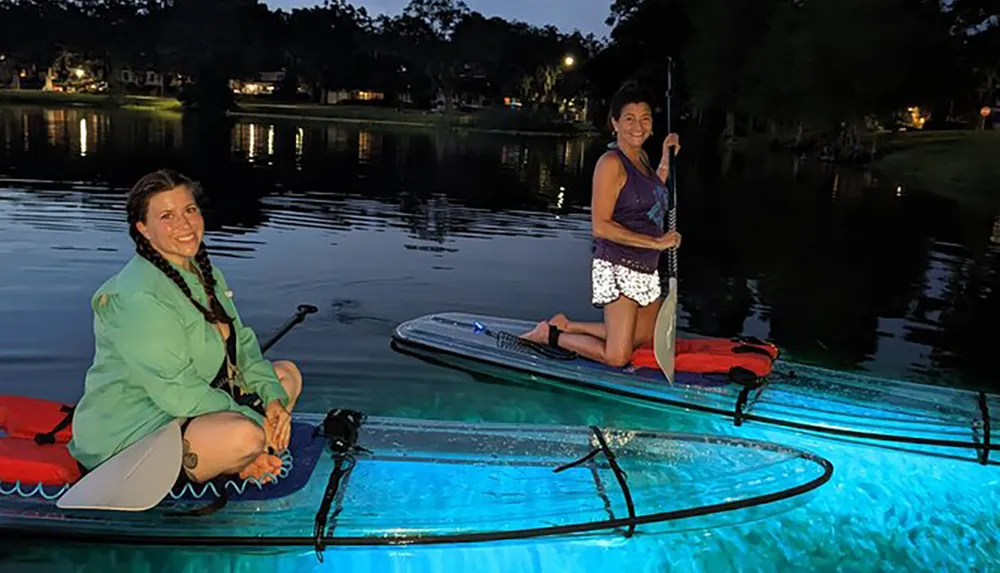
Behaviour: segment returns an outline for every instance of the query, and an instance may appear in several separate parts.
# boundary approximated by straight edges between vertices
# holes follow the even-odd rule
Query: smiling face
[[[645,103],[628,103],[622,107],[621,115],[616,119],[612,118],[612,124],[618,135],[619,142],[635,147],[640,147],[652,133],[652,111],[649,105]]]
[[[172,189],[154,194],[149,200],[144,220],[137,222],[136,228],[164,258],[173,263],[188,268],[190,259],[198,252],[204,233],[204,220],[191,189],[185,184]]]

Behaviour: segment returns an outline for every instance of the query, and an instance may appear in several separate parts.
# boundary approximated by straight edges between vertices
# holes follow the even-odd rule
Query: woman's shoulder
[[[165,274],[150,261],[139,255],[135,255],[128,261],[116,275],[118,284],[126,292],[141,292],[154,293],[160,290],[166,282],[172,282]]]
[[[610,149],[600,156],[595,166],[593,176],[594,182],[602,187],[609,185],[621,189],[625,184],[628,177],[628,173],[618,151],[614,149]]]
[[[625,174],[625,166],[622,160],[620,152],[614,148],[610,148],[599,157],[595,167],[595,171],[600,170],[606,173],[616,173]]]
[[[177,290],[170,279],[151,263],[142,257],[135,255],[120,268],[117,272],[102,283],[94,293],[92,297],[92,304],[95,310],[106,305],[110,298],[122,302],[130,300],[156,300],[167,306],[172,306],[172,290]]]

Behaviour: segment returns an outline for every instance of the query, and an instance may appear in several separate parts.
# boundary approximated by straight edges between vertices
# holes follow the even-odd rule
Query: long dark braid
[[[221,322],[232,325],[232,318],[228,316],[215,294],[216,283],[211,263],[204,243],[201,244],[195,258],[199,271],[198,275],[206,293],[209,303],[208,309],[193,298],[191,290],[180,274],[152,245],[138,230],[137,223],[146,219],[149,202],[153,195],[182,186],[188,187],[197,200],[201,194],[200,185],[174,170],[164,169],[146,175],[139,180],[129,192],[126,209],[130,235],[136,246],[136,252],[154,265],[173,281],[210,323]]]
[[[195,261],[200,271],[200,277],[206,292],[210,306],[211,311],[214,315],[217,321],[223,322],[227,324],[232,324],[233,320],[226,312],[217,298],[215,294],[216,282],[213,272],[213,268],[205,245],[202,242],[195,256]]]

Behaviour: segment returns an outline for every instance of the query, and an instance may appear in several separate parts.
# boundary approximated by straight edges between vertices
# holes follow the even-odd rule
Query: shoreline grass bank
[[[229,117],[291,120],[313,122],[334,122],[364,125],[379,125],[405,127],[451,129],[487,133],[533,136],[567,137],[595,135],[600,132],[588,124],[568,124],[542,120],[527,113],[501,109],[486,110],[476,113],[456,112],[448,115],[429,111],[361,105],[326,105],[303,103],[285,103],[238,100],[235,108],[226,113]],[[176,99],[147,96],[125,96],[120,103],[103,94],[48,92],[36,90],[18,90],[0,89],[0,105],[30,105],[83,107],[183,114],[182,103]]]
[[[797,145],[796,134],[789,132],[771,134],[757,133],[737,138],[730,143],[734,148],[746,151],[763,150],[801,154],[804,159],[870,171],[880,177],[911,188],[951,199],[983,205],[1000,206],[1000,130],[955,129],[951,130],[916,130],[901,132],[860,133],[859,149],[851,155],[839,158],[824,147],[828,142],[819,130],[806,130]]]
[[[946,197],[992,205],[1000,205],[1000,130],[977,131],[967,130],[912,132],[891,135],[882,142],[882,149],[872,166],[880,175],[892,177],[907,185]]]
[[[104,109],[121,109],[129,111],[145,111],[182,113],[182,103],[173,98],[127,95],[119,102],[107,95],[101,94],[49,92],[38,90],[26,90],[0,89],[0,105],[38,105],[84,107]]]

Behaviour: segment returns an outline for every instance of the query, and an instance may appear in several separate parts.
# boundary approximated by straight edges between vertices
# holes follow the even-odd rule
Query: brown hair
[[[615,94],[611,97],[608,121],[609,129],[614,130],[612,119],[616,120],[620,119],[621,114],[625,106],[629,104],[642,103],[646,103],[652,109],[654,104],[654,100],[651,92],[642,86],[636,80],[631,80],[624,83]]]

